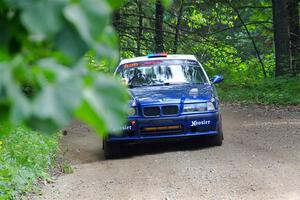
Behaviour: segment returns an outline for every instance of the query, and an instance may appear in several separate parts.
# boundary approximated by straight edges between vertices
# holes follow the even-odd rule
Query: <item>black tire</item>
[[[211,141],[212,145],[217,146],[221,146],[224,139],[223,135],[222,122],[221,116],[218,124],[218,133],[217,135],[213,135],[211,139]]]
[[[223,134],[222,130],[218,132],[218,134],[212,136],[211,141],[212,145],[217,146],[221,146],[223,141]]]
[[[103,145],[104,155],[106,159],[115,158],[119,157],[121,154],[121,146],[120,142],[112,141],[114,142],[110,141],[107,141],[105,138],[103,141]]]

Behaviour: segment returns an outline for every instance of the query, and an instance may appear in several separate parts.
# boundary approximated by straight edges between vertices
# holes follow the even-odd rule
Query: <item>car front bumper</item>
[[[128,125],[124,127],[121,134],[110,134],[107,139],[109,141],[128,141],[128,142],[153,140],[166,139],[179,138],[177,139],[205,135],[213,135],[218,134],[220,129],[221,123],[221,118],[219,112],[212,112],[208,113],[194,114],[169,117],[149,118],[130,117],[128,120]],[[173,127],[175,126],[179,126],[182,128],[179,130],[161,131],[154,131],[145,133],[144,129],[151,127]]]

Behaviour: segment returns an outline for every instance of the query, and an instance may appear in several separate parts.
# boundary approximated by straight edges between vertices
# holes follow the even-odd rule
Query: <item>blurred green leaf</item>
[[[27,118],[31,115],[31,104],[24,94],[22,94],[17,88],[13,91],[11,91],[12,102],[11,107],[12,105],[10,116],[11,120],[13,124],[20,124]]]
[[[53,36],[55,34],[61,29],[62,25],[61,11],[66,2],[65,0],[47,0],[45,1],[40,1],[28,4],[25,4],[21,15],[21,19],[23,23],[32,34],[33,35],[33,39],[37,39],[38,40]]]
[[[119,61],[119,53],[117,43],[118,41],[116,33],[112,27],[111,26],[107,26],[104,30],[104,31],[101,35],[98,40],[98,42],[93,45],[96,52],[96,59],[98,59],[102,61],[103,63],[104,59],[109,65],[110,66],[114,66],[118,64],[117,62]]]
[[[118,80],[102,75],[98,75],[100,76],[94,77],[94,83],[86,88],[84,92],[84,101],[79,109],[76,114],[78,118],[92,126],[97,132],[103,136],[108,132],[111,131],[117,127],[121,127],[126,119],[126,115],[127,108],[124,104],[128,99],[128,94],[125,88],[120,84]]]
[[[78,33],[74,28],[69,25],[66,25],[56,37],[55,42],[57,47],[66,55],[71,58],[75,61],[82,57],[88,49],[88,47],[87,45],[82,39]]]
[[[109,15],[111,11],[110,7],[107,5],[106,1],[90,0],[81,0],[83,1],[76,2],[67,6],[64,10],[64,15],[76,28],[79,33],[83,39],[87,44],[92,45],[104,30],[109,23]]]
[[[45,0],[41,1],[31,0],[6,0],[1,3],[0,18],[0,24],[7,31],[0,35],[5,47],[5,52],[0,47],[0,56],[8,61],[0,64],[0,108],[3,116],[15,124],[25,123],[33,128],[49,132],[67,125],[73,119],[74,113],[80,107],[87,107],[78,115],[85,119],[90,119],[91,125],[97,126],[94,122],[102,122],[102,126],[95,129],[103,135],[113,127],[122,125],[125,119],[127,96],[126,89],[114,79],[96,74],[87,68],[83,58],[87,51],[93,52],[97,59],[108,66],[117,64],[118,59],[117,36],[111,25],[111,19],[112,9],[122,5],[122,0],[111,1],[105,0],[82,0],[78,1],[60,0]],[[89,116],[92,112],[96,114]]]
[[[120,7],[123,3],[123,0],[108,0],[108,2],[112,8],[116,9]]]
[[[33,107],[32,118],[48,121],[54,122],[48,124],[44,123],[45,128],[43,128],[39,125],[34,125],[42,123],[37,119],[35,124],[34,120],[30,120],[30,125],[34,127],[38,127],[42,130],[49,130],[51,125],[52,127],[55,123],[56,127],[62,127],[68,125],[73,118],[73,113],[76,108],[81,104],[82,98],[82,92],[83,88],[81,79],[77,75],[73,74],[71,70],[61,65],[57,64],[54,60],[50,59],[44,59],[39,62],[39,64],[43,70],[51,70],[56,76],[54,83],[48,84],[44,78],[40,77],[41,84],[45,84],[44,85],[40,93],[36,95],[35,99],[33,101]],[[42,74],[39,74],[36,76],[42,76]]]

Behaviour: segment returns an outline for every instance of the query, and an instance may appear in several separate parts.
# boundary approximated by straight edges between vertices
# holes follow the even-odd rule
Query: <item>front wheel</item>
[[[104,155],[106,159],[119,157],[121,153],[121,147],[120,142],[112,141],[107,141],[107,139],[104,139],[103,141],[103,145]]]
[[[222,130],[219,130],[218,134],[212,136],[211,141],[212,145],[219,146],[221,146],[223,141],[223,134]]]
[[[212,145],[219,146],[221,146],[224,138],[223,135],[222,123],[222,119],[220,115],[218,126],[218,132],[215,136],[214,134],[211,139]]]

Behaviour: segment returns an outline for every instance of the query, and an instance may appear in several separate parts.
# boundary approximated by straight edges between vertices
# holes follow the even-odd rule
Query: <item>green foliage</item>
[[[116,127],[122,126],[127,112],[126,104],[128,97],[126,89],[117,79],[96,73],[90,66],[84,56],[90,51],[93,56],[93,60],[100,61],[107,66],[113,66],[118,62],[117,37],[111,25],[112,8],[117,8],[123,0],[110,1],[106,0],[90,0],[76,1],[62,0],[40,1],[30,0],[26,1],[20,0],[1,1],[0,18],[0,32],[0,102],[1,122],[8,121],[13,126],[23,124],[45,132],[52,132],[67,125],[75,115],[89,123],[99,134],[104,135],[110,130],[111,125],[104,125],[113,121]],[[106,110],[107,106],[111,103],[110,99],[114,99],[114,106],[110,106],[111,110]],[[95,118],[87,120],[88,116],[92,111]]]
[[[77,111],[76,114],[78,118],[95,128],[98,133],[106,134],[101,130],[113,130],[116,126],[116,122],[124,121],[122,120],[125,119],[124,112],[125,110],[126,114],[128,109],[126,105],[118,103],[121,101],[126,101],[127,97],[124,93],[124,89],[120,87],[118,81],[102,75],[102,76],[98,75],[97,77],[95,76],[90,79],[92,86],[84,90],[83,97],[83,102]]]
[[[52,135],[51,137],[22,127],[18,127],[11,130],[9,135],[0,139],[0,155],[1,153],[0,162],[0,199],[20,199],[27,192],[33,192],[36,187],[35,185],[38,177],[42,181],[50,181],[51,177],[49,174],[50,170],[55,166],[58,149],[58,142],[59,134]],[[3,129],[1,126],[0,130],[2,133]]]
[[[89,70],[97,72],[109,73],[112,74],[113,70],[114,72],[115,67],[109,65],[109,61],[105,60],[101,60],[97,61],[95,59],[95,55],[91,52],[89,52],[85,57],[88,63],[87,66]]]
[[[66,174],[72,174],[74,171],[72,167],[69,163],[65,162],[63,162],[61,166],[61,171]]]
[[[162,0],[162,2],[163,6],[168,7],[169,7],[172,2],[172,0]]]
[[[300,78],[286,78],[283,77],[275,79],[251,80],[241,85],[239,84],[236,85],[228,84],[220,85],[219,93],[221,100],[232,102],[239,102],[247,104],[250,103],[266,104],[281,105],[300,105]]]
[[[271,2],[269,1],[252,0],[232,1],[222,1],[200,0],[193,1],[189,0],[184,1],[174,0],[170,6],[164,11],[164,22],[163,26],[165,51],[171,54],[175,48],[178,54],[192,54],[196,55],[210,75],[223,74],[227,80],[229,79],[233,82],[243,82],[250,80],[263,78],[262,66],[258,59],[257,53],[254,48],[251,38],[254,40],[267,72],[267,77],[273,77],[275,63],[274,58],[272,13]],[[143,2],[141,12],[138,3],[141,1],[132,1],[127,3],[122,7],[120,12],[121,22],[118,29],[121,41],[120,46],[122,57],[131,57],[149,53],[153,51],[155,30],[151,28],[155,26],[155,8],[152,3]],[[250,38],[243,25],[242,20],[245,24],[251,36]],[[139,27],[137,23],[142,18],[142,27]],[[139,29],[142,29],[142,38],[139,39]],[[140,52],[137,52],[138,42],[140,45]],[[176,28],[178,35],[176,43]],[[237,16],[239,12],[241,19]]]
[[[275,68],[275,55],[273,39],[274,35],[273,28],[272,2],[261,0],[221,1],[201,0],[174,0],[170,6],[165,10],[163,18],[164,43],[165,51],[171,54],[176,48],[176,53],[181,54],[192,54],[196,55],[210,76],[220,74],[224,76],[225,82],[219,85],[221,98],[227,101],[241,101],[247,103],[274,104],[288,105],[293,104],[299,104],[299,78],[282,77],[277,79],[273,79]],[[120,13],[121,23],[117,26],[121,41],[120,46],[122,57],[131,57],[149,53],[153,51],[155,34],[155,29],[154,29],[156,17],[154,4],[137,0],[126,3],[121,9]],[[265,80],[262,68],[265,69],[267,78]],[[138,36],[142,31],[142,37]],[[258,61],[260,56],[262,62]]]

